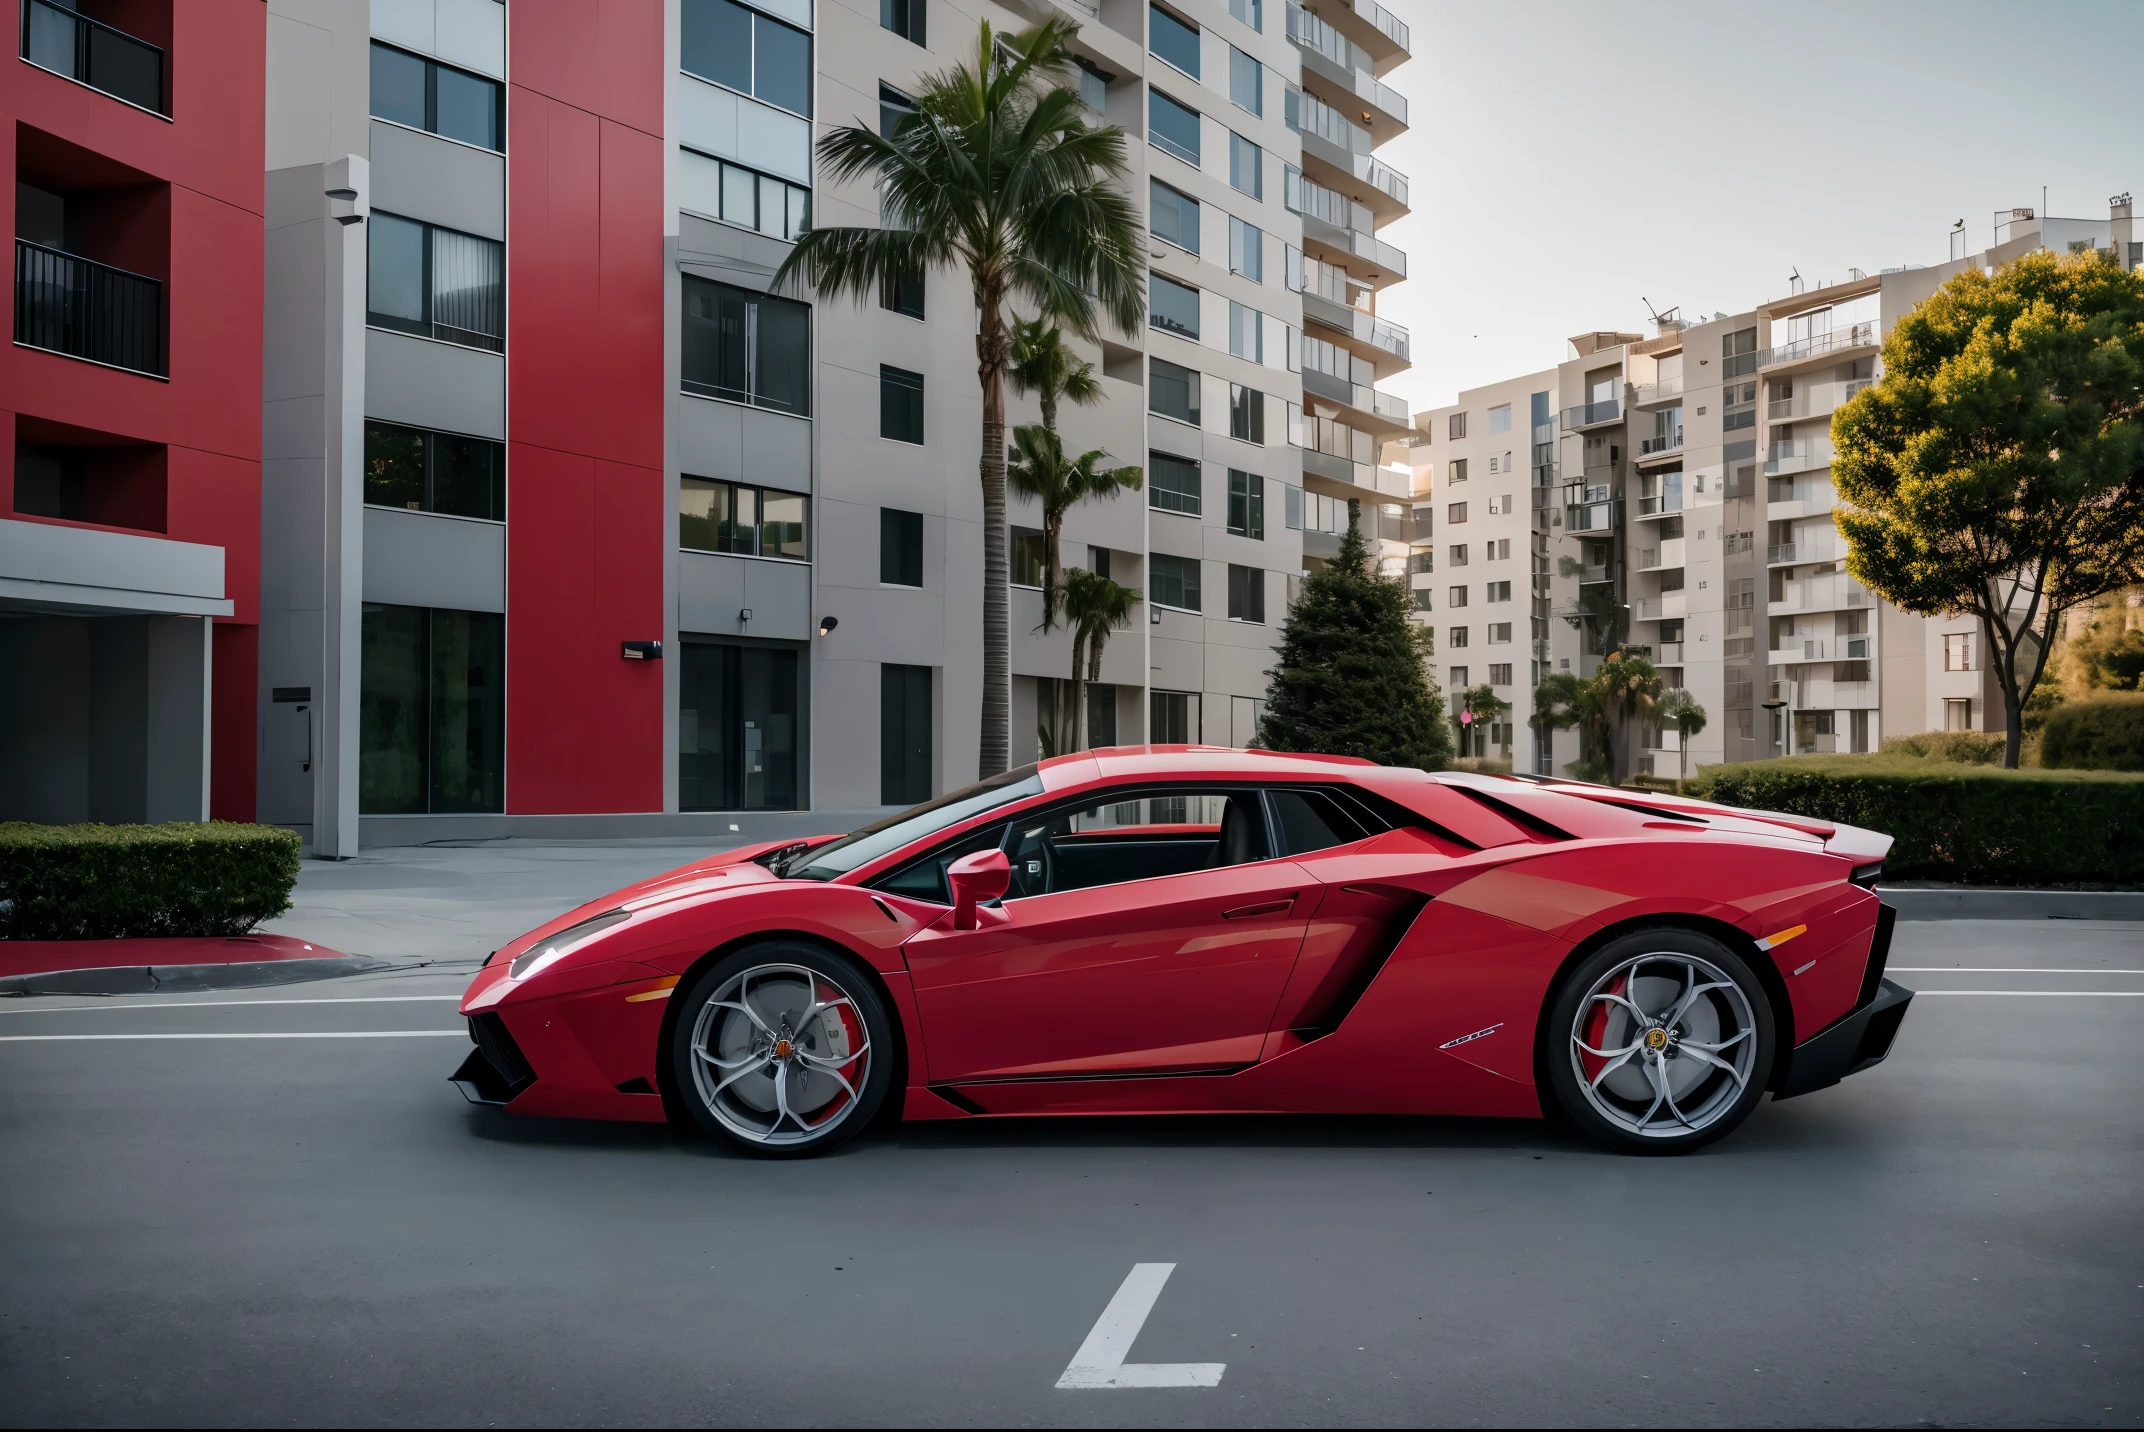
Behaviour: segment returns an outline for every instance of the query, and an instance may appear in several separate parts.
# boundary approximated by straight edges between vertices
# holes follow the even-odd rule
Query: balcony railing
[[[1795,542],[1767,545],[1767,565],[1790,565],[1831,561],[1842,557],[1844,553],[1837,540],[1827,538],[1803,539]]]
[[[24,0],[21,40],[21,57],[37,66],[156,114],[168,114],[162,49],[48,0]]]
[[[16,241],[14,338],[17,343],[115,367],[157,376],[165,375],[163,335],[163,286],[159,281],[20,239]]]
[[[1292,2],[1286,6],[1285,24],[1287,37],[1305,51],[1306,60],[1313,54],[1343,73],[1338,77],[1355,95],[1394,117],[1402,125],[1408,124],[1408,103],[1404,95],[1377,80],[1369,57],[1358,50],[1346,36]]]
[[[1766,350],[1759,355],[1759,368],[1851,349],[1878,346],[1881,342],[1877,322],[1869,321],[1798,340]]]
[[[1684,444],[1684,431],[1679,425],[1670,432],[1641,439],[1640,456],[1648,456],[1681,449]]]
[[[1801,386],[1801,390],[1790,397],[1770,400],[1767,405],[1767,420],[1774,421],[1825,416],[1835,411],[1872,383],[1871,379],[1856,379],[1843,383],[1827,383]]]
[[[1373,0],[1346,0],[1349,8],[1394,42],[1403,51],[1411,51],[1411,28]]]
[[[1684,390],[1684,383],[1681,377],[1650,384],[1630,385],[1630,400],[1633,406],[1644,406],[1655,402],[1680,396]]]
[[[1827,437],[1797,438],[1775,443],[1768,449],[1765,470],[1768,477],[1825,468],[1831,463],[1835,452],[1831,439]]]
[[[1561,416],[1562,427],[1567,430],[1619,420],[1622,411],[1620,401],[1614,397],[1603,400],[1583,404],[1564,409]]]

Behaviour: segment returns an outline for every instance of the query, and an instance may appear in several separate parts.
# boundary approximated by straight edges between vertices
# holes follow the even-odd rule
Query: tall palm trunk
[[[1010,668],[1009,635],[1009,552],[1007,516],[1005,377],[1011,343],[1003,322],[1002,291],[998,286],[978,284],[981,325],[976,342],[979,377],[983,393],[982,442],[979,470],[983,496],[984,527],[983,664],[978,779],[989,779],[1009,767]]]

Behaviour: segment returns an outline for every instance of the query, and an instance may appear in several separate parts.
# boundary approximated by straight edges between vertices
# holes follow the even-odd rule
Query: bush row
[[[2055,768],[2082,768],[2122,771],[2144,771],[2144,693],[2107,693],[2091,700],[2058,705],[2047,718],[2041,745],[2041,764]]]
[[[1942,880],[1971,884],[2144,884],[2144,779],[2116,774],[1946,764],[1873,755],[1796,758],[1708,767],[1690,785],[1689,794],[1729,805],[1804,815],[1879,831],[1895,837],[1885,870],[1886,878]]]
[[[300,837],[280,827],[217,822],[150,825],[46,825],[0,822],[0,938],[54,940],[158,936],[223,936],[245,934],[259,922],[286,912],[299,867]]]

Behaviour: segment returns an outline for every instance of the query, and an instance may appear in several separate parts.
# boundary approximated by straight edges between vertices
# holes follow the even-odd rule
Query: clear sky
[[[1652,334],[1646,307],[1735,312],[1784,294],[1793,268],[1811,281],[1947,258],[1950,225],[1963,217],[1972,251],[1989,244],[1992,211],[2023,205],[2054,216],[2105,219],[2110,194],[2144,190],[2144,0],[2015,0],[2015,4],[1795,1],[1771,5],[1626,5],[1382,0],[1412,27],[1412,59],[1386,78],[1409,97],[1411,130],[1378,154],[1409,178],[1413,212],[1380,233],[1409,254],[1409,278],[1380,298],[1379,313],[1411,329],[1414,367],[1384,384],[1416,410],[1451,403],[1459,390],[1561,362],[1570,334],[1604,328]]]

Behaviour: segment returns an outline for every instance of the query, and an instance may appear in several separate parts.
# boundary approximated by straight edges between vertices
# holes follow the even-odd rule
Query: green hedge
[[[2144,884],[2144,778],[2103,772],[2019,770],[1875,756],[1804,757],[1708,767],[1690,785],[1689,794],[1729,805],[1805,815],[1885,832],[1896,841],[1886,862],[1886,878],[1952,881],[1970,884]]]
[[[119,826],[90,824],[59,826],[0,822],[0,938],[55,940],[155,936],[223,936],[245,934],[259,922],[287,912],[299,867],[300,838],[280,827],[218,822]]]
[[[2059,705],[2048,716],[2041,741],[2041,761],[2045,767],[2144,772],[2144,693],[2110,693],[2090,700]]]

